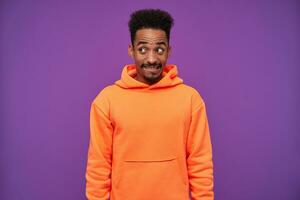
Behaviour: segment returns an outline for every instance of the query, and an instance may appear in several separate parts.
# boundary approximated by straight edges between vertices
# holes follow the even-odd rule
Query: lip
[[[147,72],[151,72],[155,73],[160,71],[161,69],[161,67],[143,67],[143,70]]]

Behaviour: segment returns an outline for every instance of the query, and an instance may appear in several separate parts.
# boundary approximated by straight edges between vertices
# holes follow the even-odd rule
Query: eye
[[[145,54],[147,49],[144,47],[139,48],[138,50],[141,54]]]
[[[163,54],[165,50],[162,48],[157,48],[157,53],[161,55]]]

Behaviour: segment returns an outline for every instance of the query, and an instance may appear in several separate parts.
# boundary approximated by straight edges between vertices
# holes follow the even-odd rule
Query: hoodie
[[[162,79],[155,84],[149,85],[136,80],[136,66],[132,64],[124,67],[122,72],[121,79],[101,90],[91,104],[90,117],[90,137],[86,173],[86,195],[89,200],[183,200],[214,200],[213,183],[213,171],[212,148],[205,104],[197,90],[190,86],[184,84],[182,79],[178,77],[178,70],[176,65],[168,65],[164,67]]]

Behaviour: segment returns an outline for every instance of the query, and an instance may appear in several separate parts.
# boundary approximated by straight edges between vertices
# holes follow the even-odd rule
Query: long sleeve
[[[187,163],[189,180],[191,195],[192,200],[213,200],[214,198],[213,185],[214,187],[213,176],[213,168],[212,151],[212,147],[207,117],[206,112],[205,105],[203,101],[199,95],[196,95],[195,102],[193,108],[190,127],[188,135],[187,144]]]
[[[96,102],[95,100],[91,105],[90,118],[90,141],[89,145],[87,165],[86,172],[86,197],[90,200],[108,200],[109,198],[111,187],[111,168],[112,160],[112,140],[113,128],[110,120],[109,119],[108,112],[109,106],[107,100],[103,97],[99,95]]]

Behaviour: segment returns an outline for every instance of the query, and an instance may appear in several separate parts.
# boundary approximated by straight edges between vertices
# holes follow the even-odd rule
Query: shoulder
[[[116,89],[114,85],[109,85],[101,89],[93,100],[93,102],[91,103],[98,105],[105,103],[108,103],[110,98],[111,98],[111,97],[115,90]]]
[[[189,95],[193,98],[198,99],[200,101],[204,101],[200,92],[198,88],[197,90],[195,87],[185,84],[180,84],[182,85],[182,89],[185,93]]]
[[[192,107],[196,109],[199,108],[205,104],[201,94],[200,94],[199,90],[194,87],[190,86],[191,85],[181,84],[182,89],[182,93],[183,92],[188,95],[191,101]]]

